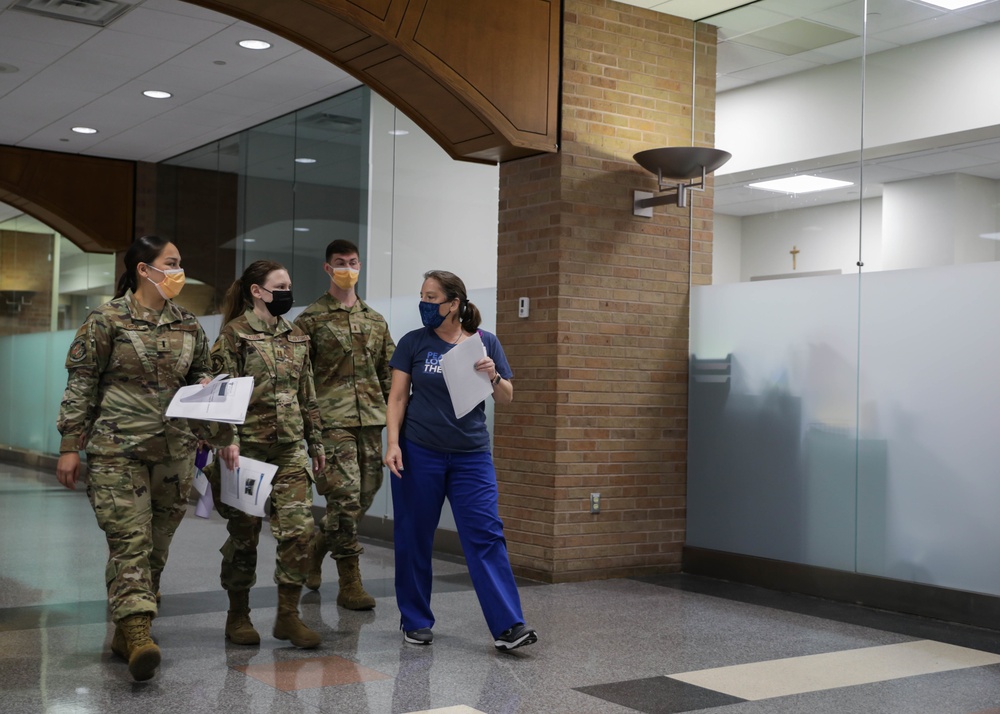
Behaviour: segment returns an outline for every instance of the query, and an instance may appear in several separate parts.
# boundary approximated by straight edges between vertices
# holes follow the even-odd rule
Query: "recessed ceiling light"
[[[294,227],[293,231],[300,232],[308,232],[311,230],[307,227]]]
[[[256,239],[250,238],[244,238],[243,241],[245,243],[255,243],[256,241]]]
[[[261,40],[243,40],[238,42],[239,46],[247,49],[256,50],[263,50],[271,47],[271,43]]]
[[[404,136],[409,134],[408,130],[399,129],[395,129],[388,132],[390,135],[399,136]]]
[[[990,233],[980,234],[980,238],[995,240],[1000,240],[1000,233],[994,232],[996,233]]]
[[[302,157],[298,158],[295,158],[294,161],[301,164],[312,164],[317,162],[317,160],[313,158]]]
[[[833,189],[853,185],[851,182],[805,175],[748,184],[749,187],[770,191],[791,194],[799,194]]]
[[[94,134],[98,133],[98,130],[92,128],[79,126],[81,127],[73,127],[71,131],[82,134]]]
[[[149,98],[158,99],[165,99],[174,96],[169,92],[158,90],[147,90],[143,91],[143,95]]]
[[[952,10],[961,9],[966,7],[984,2],[986,0],[921,0],[926,4],[942,8],[948,10]]]

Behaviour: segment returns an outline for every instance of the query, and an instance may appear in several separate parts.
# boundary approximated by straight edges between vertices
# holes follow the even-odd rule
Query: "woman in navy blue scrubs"
[[[476,363],[475,370],[486,373],[492,383],[494,401],[505,404],[513,400],[512,372],[496,335],[478,329],[481,319],[478,309],[469,301],[463,280],[448,271],[429,271],[421,288],[420,312],[424,326],[402,337],[389,364],[393,371],[387,414],[387,447],[384,461],[396,478],[391,479],[393,503],[396,574],[395,585],[405,642],[428,646],[433,640],[434,617],[430,605],[432,582],[432,544],[445,497],[449,500],[473,584],[497,650],[506,651],[537,642],[537,633],[525,624],[520,601],[509,560],[498,510],[498,493],[483,402],[462,418],[456,417],[440,366],[441,356],[463,341],[479,334],[488,354]]]

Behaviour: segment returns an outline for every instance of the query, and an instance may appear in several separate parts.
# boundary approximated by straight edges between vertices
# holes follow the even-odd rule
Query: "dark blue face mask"
[[[419,309],[423,325],[431,329],[435,329],[441,325],[445,320],[445,316],[440,314],[439,310],[440,304],[423,301],[419,302]]]

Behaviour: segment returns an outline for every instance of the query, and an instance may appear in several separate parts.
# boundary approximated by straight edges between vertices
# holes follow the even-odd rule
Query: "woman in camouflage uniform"
[[[106,581],[115,631],[110,648],[129,662],[129,671],[136,680],[151,679],[160,661],[160,652],[150,635],[150,622],[157,612],[159,582],[173,534],[183,517],[195,471],[194,462],[197,440],[186,419],[166,419],[165,410],[178,387],[210,380],[211,372],[207,339],[194,315],[172,302],[184,283],[180,254],[173,243],[153,235],[138,238],[124,254],[125,271],[120,280],[115,298],[93,311],[74,337],[66,362],[69,375],[57,425],[62,437],[56,475],[63,485],[74,490],[80,468],[79,450],[85,449],[88,457],[88,496],[109,547]]]
[[[278,466],[270,498],[270,526],[277,543],[275,581],[278,586],[279,602],[273,636],[304,648],[316,647],[321,639],[299,619],[298,607],[302,586],[309,572],[311,540],[314,528],[310,463],[301,441],[307,441],[314,471],[323,472],[325,459],[307,335],[281,317],[292,307],[291,281],[285,267],[268,259],[253,262],[228,290],[224,312],[224,326],[211,351],[213,372],[237,377],[253,376],[254,386],[245,422],[238,427],[238,443],[221,450],[219,456],[231,468],[237,468],[239,454]],[[224,634],[235,644],[259,645],[260,638],[249,618],[249,590],[256,581],[257,545],[262,524],[261,519],[222,504],[216,492],[217,509],[227,520],[229,537],[222,549],[221,582],[231,601]],[[218,475],[212,473],[213,486],[218,489]]]

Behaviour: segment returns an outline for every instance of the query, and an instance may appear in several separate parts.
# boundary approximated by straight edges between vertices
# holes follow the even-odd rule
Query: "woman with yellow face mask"
[[[186,419],[165,418],[166,408],[180,386],[209,381],[212,373],[207,338],[193,314],[172,302],[185,282],[176,245],[155,235],[136,239],[124,256],[125,271],[120,280],[115,298],[93,311],[73,339],[66,362],[69,376],[57,424],[62,437],[56,477],[64,486],[74,490],[80,469],[79,450],[87,451],[88,471],[87,494],[110,550],[105,579],[115,630],[110,649],[127,661],[134,680],[151,679],[160,661],[160,653],[150,634],[150,622],[157,612],[159,582],[174,532],[184,516],[195,471],[194,460],[198,440]],[[231,428],[222,430],[223,447],[233,440]]]

